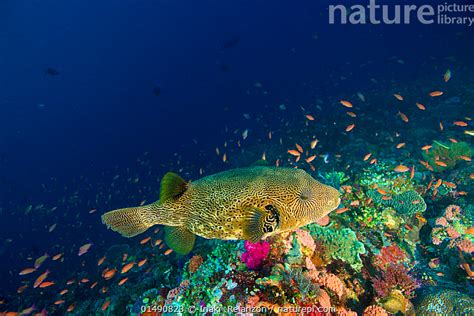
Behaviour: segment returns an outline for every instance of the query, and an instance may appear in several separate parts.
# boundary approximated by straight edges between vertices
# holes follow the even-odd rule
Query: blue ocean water
[[[0,2],[0,256],[0,299],[6,300],[0,310],[20,310],[36,303],[38,313],[44,308],[50,313],[64,313],[66,309],[53,306],[45,293],[29,288],[21,295],[16,291],[27,280],[17,273],[46,252],[50,256],[64,252],[65,264],[47,266],[57,284],[72,278],[92,277],[98,273],[97,261],[111,245],[133,242],[110,231],[101,223],[100,215],[108,210],[158,200],[160,178],[171,170],[191,180],[231,168],[248,166],[265,152],[272,165],[279,158],[282,165],[292,166],[286,151],[316,135],[319,140],[315,165],[318,170],[345,170],[372,150],[383,156],[387,138],[401,132],[417,149],[403,154],[403,159],[422,159],[418,148],[440,138],[439,134],[417,132],[437,125],[439,119],[446,119],[445,126],[472,113],[473,87],[473,28],[466,25],[345,25],[328,23],[328,3],[323,1],[134,1],[21,0]],[[437,103],[437,112],[418,113],[414,103],[417,94],[427,98],[428,91],[447,90],[446,103]],[[339,102],[348,98],[357,106],[356,136],[343,131],[351,122]],[[406,109],[395,108],[394,93],[402,93],[413,104]],[[77,256],[78,247],[89,242],[93,243],[89,256]],[[79,290],[74,299],[76,304],[92,298],[92,294]],[[410,116],[410,131],[397,116],[398,110]],[[307,129],[306,113],[315,116],[314,128]],[[444,86],[443,75],[449,68],[454,78]],[[459,139],[472,144],[471,136],[460,133]],[[368,102],[360,102],[356,93],[361,93]],[[179,259],[176,264],[182,266],[186,259]],[[268,140],[268,132],[273,132],[273,140]],[[384,129],[390,131],[381,138]],[[51,292],[58,293],[62,285]]]

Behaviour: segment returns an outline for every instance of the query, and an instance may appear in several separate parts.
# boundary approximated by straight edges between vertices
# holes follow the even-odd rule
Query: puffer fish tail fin
[[[167,245],[171,248],[177,253],[182,255],[186,255],[193,249],[195,241],[195,235],[191,232],[184,226],[175,227],[165,226],[165,241]]]
[[[143,206],[119,209],[108,212],[102,215],[102,222],[110,229],[119,233],[125,237],[132,237],[142,233],[155,224],[159,224],[158,217],[159,208],[156,201],[155,203]]]
[[[159,224],[178,226],[182,225],[183,219],[186,214],[176,214],[175,210],[171,210],[163,205],[164,203],[177,198],[184,193],[188,186],[188,183],[175,173],[169,172],[163,176],[160,186],[160,199],[154,203],[142,206],[119,209],[105,213],[102,217],[102,221],[106,226],[114,231],[118,232],[125,237],[132,237],[142,233],[152,226]]]

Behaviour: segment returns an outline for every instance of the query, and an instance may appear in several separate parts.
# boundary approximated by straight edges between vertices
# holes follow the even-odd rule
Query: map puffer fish
[[[160,200],[148,205],[121,209],[108,212],[102,215],[102,222],[109,228],[127,237],[132,237],[144,232],[149,228],[157,224],[165,225],[165,240],[168,246],[180,254],[187,254],[192,250],[196,235],[209,239],[237,240],[242,239],[256,242],[269,236],[287,231],[291,231],[319,220],[338,207],[340,203],[340,193],[332,187],[320,183],[302,169],[261,166],[233,169],[207,176],[193,182],[187,182],[175,173],[166,173],[160,184]]]

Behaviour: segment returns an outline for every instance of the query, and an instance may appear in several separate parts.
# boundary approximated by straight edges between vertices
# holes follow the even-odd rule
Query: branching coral
[[[372,277],[371,279],[374,289],[379,297],[385,297],[389,295],[393,290],[398,290],[404,295],[408,297],[412,295],[414,290],[419,286],[418,282],[410,275],[408,269],[402,264],[389,264],[386,269],[381,271],[379,276]]]
[[[381,248],[380,253],[374,257],[373,261],[375,266],[383,270],[390,264],[396,264],[404,262],[407,258],[407,256],[397,244],[393,244],[388,246]]]

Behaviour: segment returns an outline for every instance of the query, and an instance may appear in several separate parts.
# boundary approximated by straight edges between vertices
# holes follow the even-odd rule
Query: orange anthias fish
[[[443,167],[447,167],[447,164],[444,162],[436,160],[435,163],[437,165]]]
[[[98,266],[102,265],[106,258],[105,256],[100,259],[99,260],[97,264],[97,266]]]
[[[111,270],[107,268],[103,271],[102,276],[103,278],[107,280],[111,279],[112,278],[113,278],[116,273],[117,270],[115,269],[111,269]]]
[[[429,93],[429,96],[433,97],[437,97],[443,95],[443,92],[441,91],[433,91]]]
[[[399,111],[398,114],[403,121],[407,123],[409,120],[407,116],[403,113]]]
[[[351,124],[347,126],[345,130],[347,132],[349,132],[353,130],[355,126],[355,124]]]
[[[102,311],[105,311],[109,306],[111,302],[110,298],[109,300],[108,300],[105,302],[103,304],[101,308]]]
[[[32,287],[36,288],[45,280],[49,273],[49,271],[47,271],[45,272],[38,277],[34,283],[34,286]]]
[[[51,281],[44,281],[46,282],[42,282],[39,286],[41,288],[45,288],[51,286],[55,284],[55,282]]]
[[[126,273],[134,267],[135,263],[136,262],[133,262],[129,263],[124,266],[123,267],[121,271],[122,274]]]
[[[22,271],[20,271],[19,275],[26,275],[32,273],[36,271],[36,268],[27,268],[23,269]]]
[[[433,187],[435,188],[439,188],[442,183],[442,179],[438,179],[434,184]]]
[[[405,99],[399,94],[394,94],[394,96],[397,100],[402,101]]]
[[[313,116],[309,114],[305,116],[307,117],[306,118],[311,121],[314,121],[315,120]]]
[[[118,283],[119,286],[123,285],[126,281],[127,283],[128,278],[125,278],[121,279]]]
[[[300,156],[301,154],[299,151],[295,150],[288,150],[287,152],[292,155],[295,156]]]
[[[418,108],[418,109],[422,110],[426,110],[426,107],[422,104],[417,102],[416,105]]]
[[[409,167],[408,167],[404,165],[398,165],[398,166],[394,168],[394,171],[402,173],[402,172],[406,172],[410,170]]]
[[[468,126],[468,124],[466,122],[462,121],[456,121],[452,123],[457,126],[464,127]]]
[[[84,254],[88,252],[92,245],[92,243],[87,243],[80,247],[78,252],[78,256],[82,256]]]
[[[341,100],[340,103],[344,106],[348,108],[352,108],[353,106],[351,102],[345,100]]]
[[[152,239],[150,238],[152,237],[147,237],[143,239],[140,241],[141,246],[142,245],[145,244]]]
[[[303,153],[304,151],[301,145],[300,145],[296,143],[295,146],[300,153]]]

